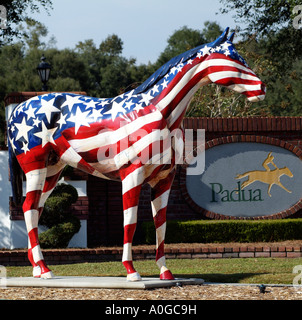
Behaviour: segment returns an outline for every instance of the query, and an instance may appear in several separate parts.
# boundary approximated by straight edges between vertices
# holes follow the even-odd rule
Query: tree
[[[112,57],[101,67],[100,72],[101,81],[100,82],[100,89],[102,97],[113,97],[122,93],[126,87],[132,84],[136,80],[131,77],[131,73],[130,69],[134,64],[136,60],[127,60],[126,58],[117,56],[118,57]]]
[[[123,41],[116,35],[114,34],[109,36],[101,43],[99,48],[102,54],[103,53],[104,55],[113,56],[117,56],[121,54],[123,49]]]
[[[23,31],[19,28],[17,26],[24,21],[29,18],[28,13],[29,12],[33,14],[40,11],[40,5],[49,13],[52,8],[52,0],[26,0],[28,1],[20,0],[2,0],[1,3],[6,9],[6,17],[7,15],[6,28],[4,29],[0,29],[0,48],[5,44],[12,43],[15,38],[22,38],[24,35]]]
[[[293,20],[297,14],[293,11],[295,6],[302,3],[298,0],[281,0],[277,1],[255,0],[219,0],[223,4],[222,13],[235,12],[236,21],[247,26],[241,31],[241,35],[246,38],[254,37],[262,42],[262,48],[265,48],[265,53],[269,54],[274,63],[279,67],[280,73],[284,73],[290,69],[297,58],[302,58],[302,51],[301,30],[298,30],[293,27]]]
[[[201,32],[202,31],[192,29],[185,26],[180,29],[175,31],[168,39],[167,42],[168,44],[165,49],[160,55],[156,63],[159,67],[164,64],[172,58],[184,52],[204,43],[205,43],[205,40]]]
[[[207,21],[204,23],[204,27],[202,31],[202,34],[205,39],[206,42],[212,42],[218,38],[222,33],[223,31],[219,24],[217,22],[213,22]]]
[[[25,41],[28,47],[28,49],[32,49],[45,48],[45,43],[41,41],[41,37],[46,37],[48,33],[48,31],[46,27],[41,23],[32,19],[26,19],[25,22],[26,22],[27,32],[24,32],[24,35]],[[23,27],[22,30],[24,30]]]
[[[267,93],[266,98],[263,102],[270,110],[272,115],[279,116],[301,116],[302,112],[302,90],[301,86],[302,76],[302,61],[298,60],[293,64],[293,68],[286,74],[282,78],[278,78],[272,79],[269,83],[268,81],[269,89]]]
[[[45,55],[52,66],[51,75],[49,82],[49,87],[54,91],[87,91],[88,87],[87,84],[87,80],[89,77],[89,72],[86,66],[75,51],[71,49],[66,49],[60,50],[54,49],[45,51]]]
[[[176,31],[168,38],[167,43],[168,43],[164,51],[160,55],[156,63],[156,67],[160,67],[172,58],[186,51],[194,48],[205,43],[211,42],[215,40],[223,31],[219,25],[215,22],[205,21],[203,30],[198,30],[189,28],[185,26]]]
[[[153,65],[143,65],[137,66],[135,59],[127,59],[122,56],[123,42],[117,35],[114,34],[109,36],[101,42],[98,48],[91,39],[81,42],[76,45],[75,51],[78,55],[79,59],[84,63],[85,67],[88,71],[88,76],[86,79],[86,86],[85,90],[89,95],[101,97],[112,97],[118,95],[123,92],[134,88],[146,79],[155,71]]]
[[[79,218],[73,214],[71,208],[72,204],[76,202],[78,198],[78,194],[76,189],[72,185],[64,184],[58,184],[54,189],[52,193],[45,203],[44,210],[38,224],[46,227],[49,229],[39,234],[39,241],[42,248],[66,248],[74,235],[80,230],[81,224]]]
[[[235,12],[236,21],[247,26],[239,32],[245,40],[248,48],[248,43],[254,43],[259,57],[258,61],[262,61],[268,72],[263,72],[263,79],[266,83],[268,88],[266,98],[262,103],[263,107],[269,111],[272,115],[279,116],[300,116],[302,111],[301,103],[302,87],[301,89],[302,72],[301,65],[302,53],[301,30],[294,28],[294,21],[296,20],[301,23],[301,13],[296,6],[301,5],[301,1],[295,0],[283,0],[275,1],[253,0],[249,1],[233,0],[220,0],[224,5],[220,12]],[[249,53],[255,53],[255,50],[250,50]]]
[[[22,80],[20,76],[23,71],[23,58],[24,52],[20,43],[16,45],[8,45],[1,48],[0,53],[0,100],[1,104],[0,113],[0,144],[2,145],[4,142],[5,117],[4,98],[7,93],[17,91],[22,84]]]
[[[89,39],[83,42],[81,41],[77,44],[75,48],[75,52],[77,53],[78,57],[84,64],[89,76],[86,81],[85,91],[90,95],[95,96],[99,96],[100,92],[100,79],[101,81],[100,72],[100,67],[101,55],[100,50],[98,50],[93,40]]]
[[[221,0],[219,1],[225,5],[220,9],[222,13],[227,13],[234,10],[236,14],[236,21],[246,25],[244,32],[248,33],[255,32],[260,36],[265,36],[272,32],[274,32],[285,28],[289,29],[292,25],[294,15],[293,11],[294,7],[301,4],[301,1],[297,0],[280,0],[276,1],[272,0],[269,1],[265,0]]]

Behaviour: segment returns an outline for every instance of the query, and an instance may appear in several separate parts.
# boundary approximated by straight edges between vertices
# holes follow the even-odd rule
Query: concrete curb
[[[161,280],[154,278],[142,278],[142,281],[131,282],[127,281],[125,277],[90,277],[68,276],[56,277],[50,279],[44,279],[29,277],[7,277],[5,283],[6,287],[37,287],[60,288],[92,288],[115,289],[147,289],[169,287],[187,285],[202,285],[205,281],[202,279],[189,279]]]

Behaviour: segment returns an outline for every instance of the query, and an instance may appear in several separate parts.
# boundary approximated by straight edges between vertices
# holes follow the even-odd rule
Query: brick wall
[[[209,147],[221,142],[226,143],[234,141],[242,141],[259,142],[278,141],[279,146],[283,146],[292,150],[301,158],[302,152],[302,138],[301,134],[302,124],[302,117],[253,117],[249,118],[188,118],[184,119],[184,129],[205,129],[206,146]],[[101,245],[122,245],[123,241],[123,221],[121,189],[121,184],[113,181],[109,181],[86,175],[74,170],[71,179],[83,179],[87,181],[87,197],[79,198],[78,202],[74,205],[73,209],[76,214],[87,219],[88,247],[94,247]],[[169,200],[167,215],[167,220],[176,219],[206,219],[207,217],[203,215],[194,208],[186,196],[181,186],[185,183],[184,167],[179,166],[176,175]],[[150,187],[145,185],[142,189],[139,205],[138,224],[134,239],[134,243],[139,243],[142,239],[141,225],[143,221],[152,221],[152,215],[150,201]],[[14,208],[11,206],[11,215],[12,219],[23,218],[21,213],[14,212]],[[301,209],[290,217],[302,217]]]
[[[297,155],[302,155],[302,138],[301,134],[302,124],[302,117],[254,117],[250,118],[188,118],[184,119],[184,129],[205,129],[205,136],[208,147],[212,146],[223,138],[225,144],[241,137],[244,141],[259,142],[278,141],[278,145],[283,146],[294,150]],[[90,205],[88,223],[88,246],[96,246],[104,243],[121,245],[123,236],[121,185],[115,182],[107,181],[107,189],[104,190],[104,181],[94,177],[88,177],[88,189],[89,199],[93,199],[91,192],[96,194],[92,204],[89,200]],[[182,185],[185,183],[185,176],[182,174],[185,169],[179,166],[172,188],[169,200],[167,214],[167,220],[180,219],[185,220],[206,219],[207,217],[196,210],[183,191]],[[138,224],[135,235],[134,243],[138,243],[142,241],[141,223],[144,221],[152,221],[152,214],[150,202],[150,187],[144,186],[141,193],[138,212]],[[290,217],[302,217],[301,209]],[[261,140],[261,136],[266,138]]]
[[[298,258],[302,258],[302,246],[296,245],[286,245],[258,244],[255,246],[251,245],[239,244],[235,246],[231,244],[225,244],[225,246],[208,246],[205,244],[201,244],[194,247],[184,247],[178,248],[166,246],[165,249],[166,259],[206,259],[237,258]],[[43,255],[48,265],[69,264],[83,262],[121,261],[123,250],[121,246],[116,248],[73,249],[43,249]],[[0,251],[0,264],[6,266],[28,266],[29,262],[27,256],[27,250],[12,250]],[[154,246],[133,247],[133,260],[146,260],[148,259],[155,260],[156,252]]]

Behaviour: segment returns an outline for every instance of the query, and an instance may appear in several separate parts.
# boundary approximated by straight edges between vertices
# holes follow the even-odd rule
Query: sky
[[[220,14],[219,9],[222,5],[219,0],[151,0],[147,1],[140,0],[52,0],[54,9],[50,11],[50,15],[42,8],[40,13],[35,13],[34,18],[44,24],[49,32],[49,37],[53,35],[57,42],[55,46],[59,49],[69,48],[73,49],[78,42],[92,38],[97,47],[109,35],[116,34],[123,40],[123,49],[122,55],[127,58],[135,58],[138,64],[142,63],[155,62],[160,54],[166,47],[168,38],[177,30],[185,26],[194,29],[203,30],[205,20],[216,21],[223,29],[227,27],[235,28],[236,24],[231,14]]]

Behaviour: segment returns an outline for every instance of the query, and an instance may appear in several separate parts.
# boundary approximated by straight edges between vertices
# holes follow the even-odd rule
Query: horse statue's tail
[[[13,202],[14,202],[16,206],[18,206],[22,204],[23,192],[23,188],[22,183],[23,177],[22,170],[19,164],[10,142],[10,140],[8,144],[9,154],[9,159],[10,179],[12,188],[13,198]]]

